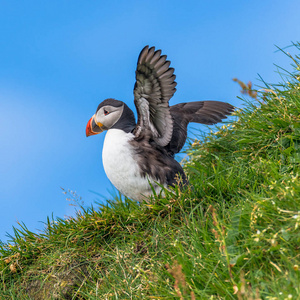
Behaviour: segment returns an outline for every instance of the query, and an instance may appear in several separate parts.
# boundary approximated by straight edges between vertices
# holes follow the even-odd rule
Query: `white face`
[[[116,107],[108,105],[100,108],[95,115],[94,119],[96,124],[100,127],[102,127],[107,130],[111,128],[120,118],[123,112],[124,106],[124,105],[117,107]]]

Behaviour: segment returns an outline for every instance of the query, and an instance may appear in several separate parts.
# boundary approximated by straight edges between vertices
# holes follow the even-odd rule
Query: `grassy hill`
[[[98,208],[81,209],[75,218],[47,220],[45,233],[41,234],[30,232],[22,223],[15,231],[14,239],[10,244],[0,244],[0,299],[193,299],[300,299],[300,184],[299,177],[300,153],[300,57],[292,58],[294,73],[287,73],[284,82],[278,85],[268,85],[259,91],[257,100],[252,99],[244,109],[236,112],[236,120],[220,128],[218,132],[209,134],[203,141],[195,141],[187,151],[189,159],[185,163],[185,169],[189,175],[191,186],[185,190],[166,191],[165,198],[155,197],[147,203],[138,204],[128,199],[112,201]]]

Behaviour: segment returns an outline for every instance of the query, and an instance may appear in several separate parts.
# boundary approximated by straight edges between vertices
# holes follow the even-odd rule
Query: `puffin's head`
[[[99,105],[96,112],[88,122],[86,128],[86,137],[93,135],[98,134],[113,127],[120,119],[123,113],[124,107],[125,104],[121,101],[113,99],[107,99],[102,102]]]

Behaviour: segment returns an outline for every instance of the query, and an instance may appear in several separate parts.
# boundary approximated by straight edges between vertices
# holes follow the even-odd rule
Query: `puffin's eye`
[[[109,111],[108,111],[104,109],[104,114],[105,116],[109,114]]]

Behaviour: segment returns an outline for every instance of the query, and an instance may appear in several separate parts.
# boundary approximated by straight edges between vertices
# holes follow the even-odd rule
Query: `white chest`
[[[125,133],[124,131],[117,129],[110,129],[106,134],[104,143],[102,156],[104,169],[108,178],[112,183],[121,193],[130,198],[139,201],[143,200],[144,196],[148,196],[153,193],[149,184],[148,178],[141,177],[139,170],[139,167],[134,157],[135,153],[129,142],[135,137],[132,133]],[[157,193],[161,189],[151,180],[150,181]]]

